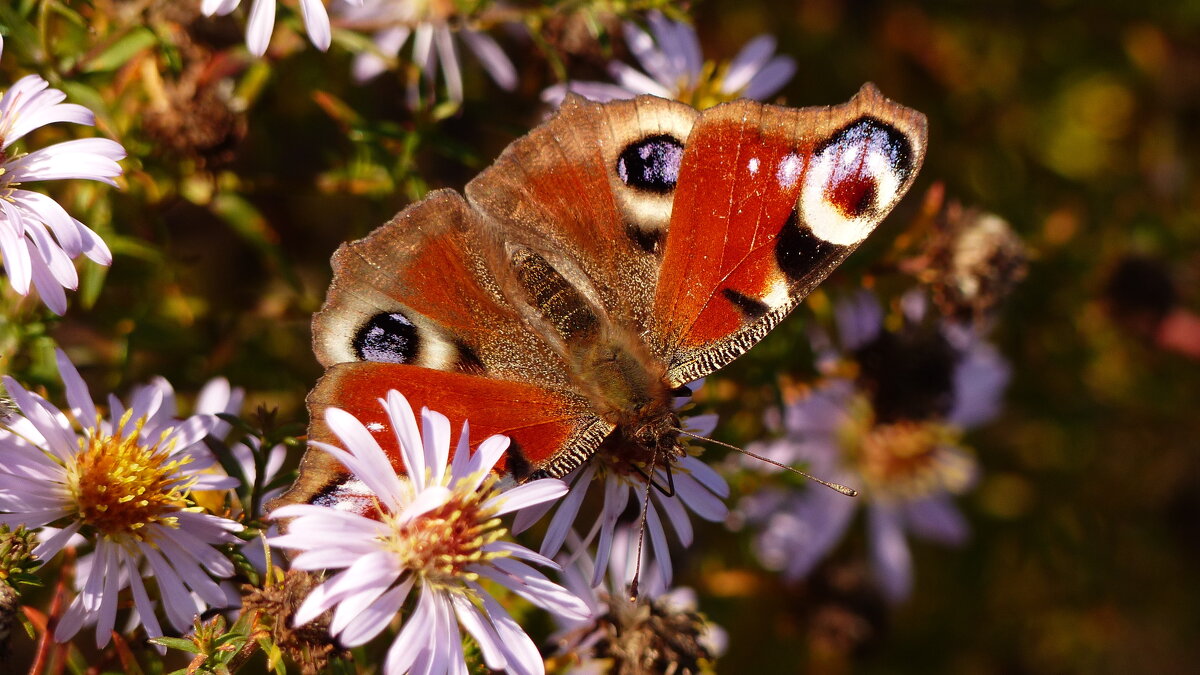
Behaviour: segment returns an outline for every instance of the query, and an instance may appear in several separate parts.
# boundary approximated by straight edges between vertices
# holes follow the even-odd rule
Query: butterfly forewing
[[[794,110],[740,100],[703,112],[687,141],[655,299],[654,330],[671,385],[683,384],[724,366],[759,340],[846,257],[886,215],[911,184],[924,155],[926,132],[924,116],[884,99],[873,86],[867,84],[853,100],[843,106]]]

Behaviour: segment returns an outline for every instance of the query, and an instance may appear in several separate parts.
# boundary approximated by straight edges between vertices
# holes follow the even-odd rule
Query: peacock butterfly
[[[333,256],[334,277],[324,307],[313,319],[314,351],[327,371],[308,398],[311,440],[337,444],[322,414],[333,405],[361,419],[399,467],[397,442],[378,400],[395,387],[414,405],[441,411],[457,426],[469,418],[473,441],[502,433],[512,440],[502,469],[517,480],[565,475],[598,451],[641,467],[681,453],[672,401],[686,384],[721,368],[753,346],[860,244],[908,190],[924,158],[927,134],[925,116],[887,100],[869,83],[848,104],[795,110],[741,99],[699,112],[684,104],[649,96],[600,104],[571,95],[554,117],[512,144],[464,190],[436,190],[361,240],[345,244]],[[299,479],[281,502],[318,502],[353,489],[344,467],[317,448],[307,450]]]

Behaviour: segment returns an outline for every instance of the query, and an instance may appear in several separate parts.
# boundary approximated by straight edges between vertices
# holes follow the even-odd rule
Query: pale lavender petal
[[[37,252],[33,244],[27,238],[26,245],[29,251],[31,262],[31,280],[41,299],[46,306],[57,315],[65,314],[67,307],[67,300],[62,286],[55,278]]]
[[[4,200],[0,200],[0,237],[0,255],[11,286],[19,295],[27,295],[32,281],[32,262],[23,237],[24,228],[23,221],[17,209]]]
[[[567,493],[568,489],[567,485],[561,480],[552,478],[547,478],[530,482],[497,494],[486,501],[482,507],[486,509],[496,507],[496,515],[502,515],[537,504],[556,499]]]
[[[900,602],[907,598],[912,589],[912,564],[911,553],[905,538],[903,528],[898,511],[886,505],[875,504],[870,510],[868,519],[869,529],[869,547],[872,563],[872,568],[886,598],[893,602]]]
[[[406,523],[447,503],[454,493],[442,486],[432,486],[423,490],[407,505],[399,516],[398,522]]]
[[[512,557],[526,560],[550,567],[556,570],[560,568],[559,564],[553,560],[516,543],[501,540],[490,543],[484,546],[482,550],[491,551],[500,551],[508,553]]]
[[[35,215],[50,227],[58,243],[66,254],[73,258],[83,252],[83,237],[74,220],[58,202],[44,194],[20,189],[13,189],[9,195],[10,199],[29,213]]]
[[[490,621],[468,600],[460,594],[451,594],[449,597],[459,621],[473,637],[480,648],[486,665],[493,670],[503,670],[507,666],[501,645],[501,641]]]
[[[542,91],[541,100],[553,106],[560,106],[568,91],[574,93],[593,101],[604,102],[615,100],[634,98],[637,94],[615,84],[604,82],[578,81],[573,81],[563,84],[554,85]]]
[[[625,22],[624,27],[624,36],[626,45],[647,73],[655,80],[663,85],[674,87],[679,73],[673,69],[666,54],[659,47],[651,35],[632,22]]]
[[[544,664],[540,654],[532,641],[511,616],[488,594],[475,584],[470,584],[476,591],[483,604],[484,608],[499,636],[500,647],[504,651],[509,672],[520,674],[542,675],[545,671]]]
[[[447,86],[448,98],[453,101],[459,102],[463,101],[463,86],[461,70],[459,65],[457,51],[448,27],[441,26],[434,30],[435,43],[442,66],[443,75]]]
[[[119,562],[119,555],[115,544],[102,540],[97,544],[95,555],[100,563],[101,573],[104,583],[99,605],[96,609],[97,615],[97,620],[95,629],[96,647],[101,650],[109,643],[115,624],[118,605],[118,596],[121,586],[121,576]]]
[[[728,483],[713,468],[703,461],[695,457],[688,456],[681,458],[677,465],[691,477],[717,496],[721,498],[729,497],[730,489]]]
[[[83,240],[83,254],[90,259],[103,266],[109,266],[112,262],[112,255],[102,238],[80,221],[73,219],[74,223],[81,233]]]
[[[394,469],[375,439],[356,417],[337,408],[328,408],[325,414],[326,422],[350,452],[344,453],[337,449],[322,444],[318,446],[342,462],[386,504],[396,505],[403,503],[403,492]],[[409,477],[416,485],[419,480],[410,472]],[[419,473],[424,476],[423,466]]]
[[[794,76],[798,67],[795,60],[786,56],[777,56],[756,74],[742,94],[743,97],[759,100],[765,99],[773,95],[785,86]]]
[[[365,51],[357,54],[352,65],[352,74],[356,81],[361,82],[374,78],[388,69],[388,62],[379,54],[395,58],[412,32],[408,27],[390,27],[374,35],[374,43],[380,54]]]
[[[322,51],[326,51],[331,43],[331,34],[330,21],[326,10],[321,0],[300,0],[301,11],[306,30],[312,43]]]
[[[95,180],[115,186],[114,177],[121,175],[122,170],[117,161],[124,158],[126,154],[124,148],[114,141],[102,138],[86,138],[66,141],[37,150],[8,163],[6,167],[12,172],[12,179],[21,181],[69,179],[73,178]]]
[[[422,586],[417,606],[408,618],[399,634],[387,652],[385,668],[388,675],[407,673],[414,663],[428,648],[430,637],[433,605],[432,594],[436,592],[427,587]]]
[[[472,456],[468,467],[469,473],[473,476],[471,480],[459,483],[459,489],[476,490],[489,472],[493,471],[495,465],[504,454],[510,444],[510,440],[507,436],[495,435],[484,440]]]
[[[511,92],[517,86],[517,73],[514,65],[495,40],[482,32],[465,29],[459,32],[460,37],[476,56],[494,81],[503,89]]]
[[[155,613],[155,604],[150,600],[140,575],[136,570],[136,562],[123,550],[121,554],[125,565],[130,570],[129,579],[129,585],[134,599],[134,603],[140,620],[149,638],[162,637],[163,632]]]
[[[491,566],[478,565],[468,568],[483,577],[500,584],[534,604],[569,621],[584,620],[590,616],[586,603],[561,586],[552,582],[538,571],[528,565],[510,558],[496,559]]]
[[[59,287],[59,294],[65,288],[76,289],[78,285],[78,276],[71,259],[61,247],[52,239],[49,232],[43,227],[32,227],[27,230],[27,237],[26,242],[34,268],[35,286],[37,281],[38,271],[43,270],[42,274],[45,279],[44,272],[48,270],[50,278],[46,280],[51,284]],[[39,259],[42,264],[38,264]]]
[[[655,501],[666,513],[666,518],[671,524],[681,545],[686,548],[691,545],[693,538],[693,529],[690,522],[690,518],[682,500],[677,497],[660,496],[654,497]]]
[[[396,390],[389,390],[384,405],[389,417],[401,451],[401,456],[407,476],[417,490],[423,489],[425,485],[426,467],[424,461],[424,451],[413,411],[406,398]]]
[[[56,348],[56,361],[60,378],[64,385],[67,400],[71,408],[71,413],[84,427],[97,424],[98,414],[91,397],[89,390],[71,361],[61,348]]]
[[[675,488],[679,496],[690,510],[700,517],[711,522],[723,521],[728,513],[728,509],[724,502],[688,474],[680,471],[674,478]]]
[[[650,542],[654,552],[653,556],[662,577],[664,587],[670,587],[672,576],[672,568],[669,547],[664,528],[652,500],[650,506],[645,509],[647,531],[650,535]],[[644,503],[644,496],[639,501]]]
[[[449,461],[450,431],[449,419],[440,413],[422,408],[422,433],[426,466],[429,470],[430,479],[433,484],[441,484]]]
[[[29,393],[10,377],[4,375],[3,380],[5,388],[24,416],[36,429],[46,441],[46,449],[65,463],[71,460],[77,450],[74,434],[69,430],[69,424],[65,418],[52,412],[48,404],[44,405],[41,398]]]
[[[214,416],[203,414],[195,414],[173,428],[166,442],[175,444],[173,449],[175,453],[190,449],[194,445],[201,441],[220,420]],[[202,454],[212,456],[207,450],[201,450]],[[197,454],[194,450],[192,454]]]
[[[953,372],[954,402],[946,421],[968,429],[990,421],[998,415],[1002,408],[1004,391],[1010,378],[1011,371],[1006,361],[994,347],[976,336],[960,359]]]
[[[61,551],[67,544],[72,537],[78,532],[82,525],[82,521],[76,519],[50,537],[40,542],[38,546],[33,549],[32,555],[42,561],[47,561],[51,559]]]
[[[611,76],[625,89],[635,94],[649,94],[671,99],[675,92],[641,72],[621,62],[611,62],[607,68]]]
[[[721,91],[726,94],[733,94],[742,90],[770,59],[775,52],[776,44],[775,38],[770,35],[764,34],[758,36],[745,45],[730,63],[723,81]]]
[[[3,138],[5,149],[14,141],[24,136],[31,131],[38,128],[49,124],[61,122],[75,123],[90,126],[94,125],[94,114],[88,109],[81,105],[56,103],[36,110],[22,110],[9,131]],[[46,93],[54,92],[56,100],[62,100],[65,96],[62,92],[55,90],[50,90]]]
[[[252,54],[261,57],[267,49],[273,30],[276,14],[275,0],[253,0],[247,23],[246,36],[247,47]]]
[[[202,13],[207,16],[218,15],[225,15],[233,11],[239,4],[241,0],[202,0],[201,9]]]
[[[463,424],[453,456],[451,460],[450,475],[456,479],[452,482],[452,487],[457,485],[459,481],[470,473],[468,468],[470,461],[470,450],[469,443],[470,433],[468,420],[464,420]]]
[[[620,480],[613,476],[609,476],[605,482],[604,504],[601,516],[601,530],[595,558],[595,568],[591,582],[592,587],[598,585],[602,582],[604,573],[607,566],[617,520],[624,510],[628,500],[629,492],[628,487]]]
[[[937,495],[904,505],[904,522],[910,532],[922,538],[947,545],[956,546],[963,545],[969,536],[971,530],[966,520],[947,495]]]
[[[719,420],[718,414],[704,414],[702,415],[694,415],[684,420],[684,429],[690,433],[702,436],[710,436],[714,431]]]
[[[844,349],[851,351],[858,350],[878,337],[883,327],[883,308],[873,293],[864,290],[856,293],[835,304],[834,309],[835,318],[838,328],[838,335]]]
[[[579,509],[595,475],[597,462],[589,462],[573,480],[573,484],[568,495],[561,503],[550,523],[540,548],[540,553],[547,557],[555,555],[560,549],[578,514]],[[550,506],[554,502],[545,502]]]
[[[168,620],[175,629],[182,632],[187,630],[196,612],[195,603],[177,575],[156,549],[145,543],[139,543],[138,547],[154,572],[158,588],[163,600],[163,607],[167,615]]]
[[[413,584],[411,580],[404,584],[390,589],[356,615],[343,630],[337,632],[340,642],[347,647],[354,647],[366,643],[385,629],[400,610]]]

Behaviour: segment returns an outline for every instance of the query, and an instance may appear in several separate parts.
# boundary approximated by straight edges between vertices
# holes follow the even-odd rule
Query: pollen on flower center
[[[384,515],[384,521],[394,524],[394,534],[390,544],[399,557],[401,565],[423,576],[427,583],[452,585],[464,579],[474,579],[476,575],[467,571],[466,567],[504,556],[508,553],[483,551],[484,546],[505,537],[507,530],[495,515],[496,507],[484,508],[483,504],[492,496],[496,476],[489,476],[479,490],[456,491],[445,504],[404,522],[399,517]]]
[[[157,441],[148,444],[138,438],[146,420],[141,418],[129,428],[130,413],[125,414],[113,435],[97,433],[86,439],[80,439],[81,451],[67,468],[67,484],[80,520],[107,536],[143,539],[146,526],[155,522],[176,528],[178,519],[173,515],[186,506],[185,495],[195,479],[185,479],[179,470],[192,460],[186,455],[175,457],[171,455],[173,441],[166,442],[170,429],[164,430]]]
[[[941,490],[960,492],[968,486],[973,472],[973,462],[958,450],[959,433],[937,420],[903,420],[891,423],[878,423],[867,404],[854,407],[856,413],[842,435],[843,446],[855,460],[861,474],[876,490],[911,498]]]

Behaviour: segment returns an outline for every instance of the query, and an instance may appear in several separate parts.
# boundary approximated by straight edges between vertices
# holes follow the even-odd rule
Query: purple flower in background
[[[635,23],[627,22],[624,27],[625,42],[642,67],[641,71],[619,61],[609,62],[608,70],[615,82],[570,82],[553,86],[543,92],[542,99],[557,106],[569,90],[596,101],[631,98],[646,94],[677,100],[702,108],[738,98],[764,99],[774,94],[792,78],[796,70],[794,58],[775,55],[776,41],[771,35],[760,35],[745,46],[732,61],[718,65],[704,60],[695,28],[687,24],[668,19],[654,10],[647,15],[651,33],[645,31]]]
[[[335,7],[338,26],[372,34],[375,51],[362,51],[356,55],[353,67],[355,79],[364,81],[396,67],[400,52],[408,43],[412,45],[411,61],[428,83],[433,84],[440,68],[449,99],[456,102],[463,101],[463,82],[457,40],[462,42],[501,88],[511,91],[517,84],[516,68],[493,38],[465,22],[452,3],[432,3],[415,0],[366,0],[359,6],[340,0]],[[412,79],[408,91],[408,104],[415,107],[420,99],[419,80]]]
[[[27,295],[32,284],[46,305],[57,314],[63,314],[68,306],[64,290],[78,287],[78,276],[72,260],[82,254],[102,265],[111,264],[111,253],[101,238],[87,226],[70,216],[59,203],[44,194],[26,189],[30,183],[43,180],[79,179],[96,180],[115,186],[114,178],[123,172],[117,161],[127,155],[121,145],[109,139],[90,138],[65,141],[30,152],[19,152],[13,144],[35,129],[57,122],[69,122],[91,126],[95,120],[92,112],[80,105],[63,103],[66,95],[35,74],[20,79],[0,97],[0,256],[11,287],[20,295]]]
[[[6,376],[3,382],[21,413],[6,421],[0,437],[0,524],[43,529],[43,540],[33,554],[47,562],[74,540],[93,544],[95,550],[79,559],[76,579],[79,592],[57,625],[55,640],[68,641],[85,625],[94,624],[97,647],[108,644],[116,621],[122,589],[129,588],[138,620],[151,638],[163,635],[144,576],[152,575],[168,620],[177,631],[187,631],[194,617],[208,606],[226,606],[226,596],[212,577],[233,576],[233,565],[216,547],[240,541],[232,533],[243,529],[238,523],[206,513],[192,501],[192,492],[234,488],[238,481],[210,471],[216,460],[201,442],[217,420],[210,415],[194,415],[184,420],[175,420],[171,387],[160,379],[135,391],[128,410],[114,397],[108,397],[109,419],[100,415],[83,380],[62,351],[57,358],[69,405],[69,416]]]
[[[783,438],[750,447],[752,451],[786,464],[803,466],[810,474],[860,490],[855,500],[820,487],[808,486],[802,491],[766,488],[740,502],[739,515],[762,528],[755,545],[762,562],[794,579],[805,576],[839,542],[859,505],[867,510],[868,540],[873,571],[885,595],[892,601],[904,600],[912,589],[912,564],[906,533],[945,544],[960,544],[968,535],[968,526],[951,499],[972,487],[977,471],[975,460],[961,445],[962,431],[991,419],[997,413],[1010,370],[992,346],[961,325],[927,321],[920,296],[907,296],[902,304],[907,326],[896,334],[883,329],[884,312],[874,297],[865,292],[835,307],[843,353],[836,352],[824,338],[817,337],[820,364],[827,375],[816,387],[785,407],[782,417]],[[775,471],[769,465],[755,464],[758,470]]]
[[[548,557],[556,555],[574,528],[585,498],[593,486],[603,486],[603,503],[598,516],[583,539],[586,547],[598,538],[593,584],[599,583],[605,573],[619,520],[629,504],[631,493],[636,497],[639,514],[645,505],[646,481],[644,474],[631,469],[625,462],[615,462],[604,453],[596,453],[580,467],[564,478],[571,486],[567,498],[522,511],[514,520],[514,532],[520,533],[553,509],[557,509],[551,519],[540,549],[541,554]],[[656,488],[649,489],[650,503],[646,509],[646,545],[665,583],[669,585],[673,576],[664,520],[670,525],[681,545],[686,548],[692,544],[693,534],[689,511],[710,522],[722,522],[729,511],[722,500],[729,495],[729,486],[713,469],[696,457],[685,456],[672,463],[670,480],[662,466],[655,469],[655,482],[661,486],[674,485],[675,495],[669,496]],[[717,415],[699,415],[682,419],[684,431],[703,436],[710,435],[717,423]],[[677,409],[690,401],[690,397],[680,397],[676,402]],[[694,391],[702,382],[691,386]]]
[[[367,643],[390,625],[412,594],[415,601],[386,657],[385,673],[466,673],[460,626],[476,640],[488,668],[518,673],[543,673],[545,667],[535,644],[478,580],[486,580],[568,620],[585,620],[589,612],[584,602],[521,560],[557,568],[553,561],[502,538],[507,533],[497,517],[560,497],[567,489],[558,479],[537,480],[506,490],[499,489],[492,469],[509,445],[508,437],[490,436],[471,454],[465,426],[451,460],[449,420],[434,411],[422,410],[423,434],[405,398],[392,390],[384,404],[400,446],[405,475],[398,476],[389,459],[360,421],[340,409],[328,408],[325,420],[349,451],[317,443],[341,463],[372,493],[375,518],[335,508],[305,504],[288,505],[273,511],[272,518],[287,518],[286,534],[270,539],[271,545],[299,551],[291,567],[302,570],[341,569],[310,594],[295,614],[299,626],[334,608],[330,631],[344,647]]]
[[[262,56],[267,50],[274,27],[276,15],[276,0],[252,0],[246,31],[246,43],[249,50],[254,56]],[[298,0],[306,30],[312,43],[324,52],[331,44],[331,31],[329,17],[322,0]],[[207,16],[229,14],[241,4],[241,0],[202,0],[201,11]],[[349,3],[356,0],[342,0]]]

